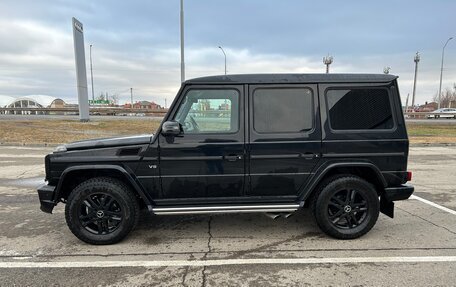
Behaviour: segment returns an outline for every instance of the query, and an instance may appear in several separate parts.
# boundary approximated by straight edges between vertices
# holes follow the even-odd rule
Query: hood
[[[139,135],[123,137],[108,138],[98,139],[79,141],[71,143],[64,145],[67,151],[89,149],[110,147],[135,145],[146,144],[150,143],[153,134],[146,134],[144,135]]]

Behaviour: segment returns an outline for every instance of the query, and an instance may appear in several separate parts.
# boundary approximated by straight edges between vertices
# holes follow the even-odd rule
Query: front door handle
[[[240,160],[242,159],[242,155],[238,155],[230,154],[231,155],[226,155],[225,154],[224,159],[231,162],[236,162],[234,161]]]

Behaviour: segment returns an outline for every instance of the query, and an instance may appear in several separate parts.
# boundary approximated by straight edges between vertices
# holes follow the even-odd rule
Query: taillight
[[[408,171],[407,172],[407,181],[411,181],[412,179],[412,172]]]

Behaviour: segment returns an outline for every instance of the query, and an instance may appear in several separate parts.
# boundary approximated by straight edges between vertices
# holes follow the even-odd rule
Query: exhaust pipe
[[[266,216],[272,219],[276,219],[280,217],[284,218],[286,219],[290,217],[293,213],[285,213],[281,212],[283,213],[265,213]]]
[[[272,219],[278,219],[276,218],[280,217],[280,213],[265,213],[266,216]]]

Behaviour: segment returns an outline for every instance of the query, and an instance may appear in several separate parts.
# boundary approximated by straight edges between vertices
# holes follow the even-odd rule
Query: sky
[[[416,103],[429,102],[438,91],[442,50],[445,41],[456,34],[456,0],[417,1],[403,0],[364,1],[358,0],[335,1],[269,0],[184,0],[185,18],[185,48],[186,78],[224,74],[224,56],[218,46],[223,46],[227,56],[227,69],[229,74],[253,73],[322,73],[326,71],[321,59],[328,54],[335,58],[329,72],[340,73],[382,73],[385,66],[391,67],[390,73],[399,76],[399,86],[404,105],[408,93],[412,94],[414,69],[413,57],[418,50],[421,55],[418,70]],[[154,101],[162,105],[171,103],[180,86],[179,0],[130,1],[114,0],[89,1],[47,0],[1,0],[0,5],[0,94],[15,97],[38,94],[61,98],[70,103],[77,103],[77,96],[71,18],[75,17],[84,24],[89,98],[91,97],[89,61],[89,45],[92,44],[94,84],[95,95],[102,93],[119,94],[121,103],[130,102],[130,90],[132,86],[135,99]],[[451,88],[456,81],[456,38],[446,46],[442,88]]]

